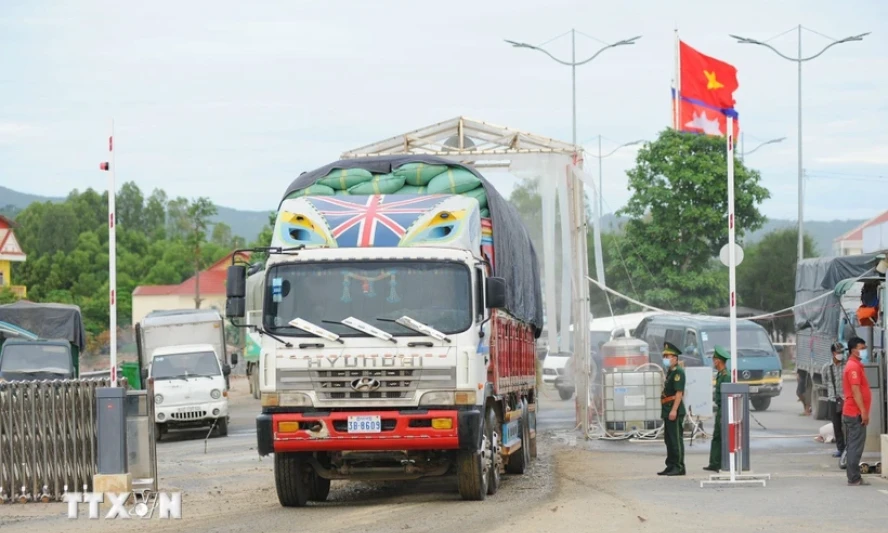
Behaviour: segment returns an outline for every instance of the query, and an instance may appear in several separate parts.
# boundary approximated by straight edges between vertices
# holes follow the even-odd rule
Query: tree
[[[125,182],[115,198],[116,207],[117,221],[120,226],[136,230],[144,230],[144,197],[138,186],[132,182]]]
[[[217,213],[217,209],[208,198],[202,197],[193,201],[188,205],[186,210],[187,216],[188,230],[186,242],[187,242],[194,258],[195,292],[195,308],[199,309],[201,304],[200,289],[201,253],[202,247],[206,240],[210,217]]]
[[[10,288],[3,286],[5,287],[0,287],[0,305],[8,304],[13,303],[18,300],[17,296]]]
[[[218,222],[214,224],[212,232],[211,242],[221,247],[231,247],[235,240],[233,237],[231,227],[223,222]]]
[[[644,146],[638,153],[635,167],[627,172],[630,189],[633,193],[627,205],[616,214],[630,217],[624,228],[625,234],[621,242],[627,275],[632,279],[634,287],[622,285],[623,292],[635,293],[640,300],[655,306],[694,312],[704,312],[721,302],[721,275],[712,263],[727,240],[727,178],[725,138],[664,130],[657,140]],[[760,228],[765,220],[757,206],[771,194],[760,185],[761,178],[758,172],[746,168],[740,160],[734,160],[736,237],[740,242],[746,232]]]
[[[270,212],[268,216],[268,222],[262,229],[254,242],[250,244],[250,248],[258,248],[269,247],[271,244],[273,236],[273,229],[275,225],[277,217],[276,212]],[[267,253],[254,253],[251,257],[252,263],[264,263],[267,258]]]
[[[167,195],[163,190],[155,189],[154,190],[146,203],[143,215],[145,229],[145,233],[154,238],[162,238],[166,235]]]
[[[768,311],[780,310],[794,305],[795,297],[795,281],[797,262],[796,248],[798,232],[797,228],[788,228],[767,233],[760,241],[745,251],[744,260],[737,268],[737,286],[738,302],[742,305]],[[785,335],[794,330],[792,314],[786,316],[778,317],[773,321],[774,328]],[[805,234],[804,247],[806,257],[816,257],[817,253],[813,239]]]

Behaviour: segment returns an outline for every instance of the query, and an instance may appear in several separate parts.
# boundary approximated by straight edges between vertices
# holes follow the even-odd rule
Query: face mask
[[[668,369],[671,365],[671,359],[669,358],[663,358],[663,364],[664,368]]]
[[[864,349],[859,351],[859,356],[862,362],[868,362],[868,349]]]
[[[842,353],[838,353],[834,355],[835,359],[840,362],[844,359],[844,354]]]

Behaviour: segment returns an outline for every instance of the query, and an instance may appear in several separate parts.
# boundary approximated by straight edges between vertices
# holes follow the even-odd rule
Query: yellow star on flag
[[[711,90],[716,89],[722,88],[725,86],[717,80],[715,72],[712,72],[704,70],[704,74],[707,79],[707,89]]]

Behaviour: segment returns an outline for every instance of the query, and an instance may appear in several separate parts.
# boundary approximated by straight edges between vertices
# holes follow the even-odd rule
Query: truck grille
[[[207,413],[206,411],[198,410],[189,410],[191,411],[176,412],[171,414],[171,418],[175,420],[183,421],[198,420],[206,417]]]
[[[310,370],[278,369],[276,373],[277,391],[315,391],[319,400],[383,399],[408,400],[413,398],[417,389],[453,389],[456,385],[456,370],[451,368],[383,368],[359,369],[351,369]]]

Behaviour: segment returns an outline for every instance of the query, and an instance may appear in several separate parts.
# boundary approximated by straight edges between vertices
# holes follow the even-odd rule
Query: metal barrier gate
[[[110,386],[110,378],[69,380],[0,382],[0,504],[9,502],[60,501],[66,491],[91,491],[97,466],[96,389]],[[127,429],[129,469],[133,475],[134,487],[157,490],[153,427],[153,402],[149,391],[128,391]],[[119,385],[126,388],[126,380],[118,380]]]

